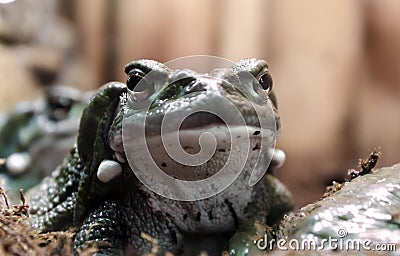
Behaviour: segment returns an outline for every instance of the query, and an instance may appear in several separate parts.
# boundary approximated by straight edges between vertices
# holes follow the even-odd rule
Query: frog
[[[211,255],[221,253],[227,241],[244,222],[257,221],[271,225],[293,208],[294,203],[290,193],[274,174],[286,157],[281,149],[269,150],[271,161],[261,161],[260,168],[267,171],[254,186],[249,186],[249,180],[259,152],[261,139],[260,124],[251,105],[258,105],[263,111],[264,116],[274,127],[272,136],[278,136],[281,129],[276,97],[272,89],[272,78],[266,61],[257,59],[243,59],[226,68],[216,68],[205,74],[189,69],[171,69],[167,65],[154,60],[143,59],[130,62],[125,66],[126,82],[110,82],[101,87],[91,99],[82,114],[76,143],[62,163],[31,192],[29,213],[34,227],[43,232],[74,229],[73,247],[78,250],[94,244],[98,250],[96,255],[142,255],[151,252],[154,246],[143,237],[144,233],[157,241],[157,255],[164,255],[167,251],[179,255],[195,255],[205,250]],[[124,123],[141,126],[139,116],[148,115],[145,125],[146,137],[158,137],[162,120],[167,113],[201,109],[203,105],[219,107],[219,99],[216,94],[230,100],[244,117],[246,127],[251,132],[249,150],[251,155],[240,174],[228,187],[214,195],[196,200],[178,200],[158,194],[140,181],[129,162],[128,153],[124,144],[123,131]],[[219,148],[207,163],[192,167],[171,163],[164,153],[156,153],[156,161],[165,173],[183,180],[194,180],[200,172],[202,180],[216,174],[229,153],[226,148]],[[203,112],[198,115],[190,115],[180,126],[188,138],[210,127],[221,125],[220,120],[210,113]],[[199,142],[198,137],[186,139],[189,154],[191,146],[195,147]],[[149,140],[149,149],[156,149],[160,144],[159,140]],[[146,101],[151,101],[148,109],[139,107]],[[243,92],[244,89],[252,95],[249,100]],[[151,73],[155,79],[151,80],[147,78]],[[139,105],[131,105],[132,100]],[[176,122],[173,118],[168,124]]]
[[[0,166],[1,177],[5,181],[3,185],[7,187],[12,198],[13,192],[17,191],[21,188],[26,191],[38,183],[42,179],[53,171],[58,166],[74,144],[78,129],[80,115],[89,98],[90,92],[86,93],[82,93],[78,90],[69,86],[57,85],[46,88],[43,97],[32,101],[26,101],[19,104],[11,110],[0,114],[0,158],[4,159],[4,164]],[[35,161],[40,158],[42,161]]]

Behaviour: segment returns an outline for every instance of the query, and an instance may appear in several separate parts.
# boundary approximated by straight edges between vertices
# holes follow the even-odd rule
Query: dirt
[[[29,207],[26,203],[21,189],[21,203],[18,205],[10,205],[6,194],[0,187],[0,255],[38,255],[42,256],[53,255],[73,255],[71,244],[72,244],[73,231],[67,231],[53,232],[42,234],[33,228],[32,228],[28,212]],[[78,251],[78,255],[86,256],[87,255],[91,255],[96,252],[96,248],[92,247]]]

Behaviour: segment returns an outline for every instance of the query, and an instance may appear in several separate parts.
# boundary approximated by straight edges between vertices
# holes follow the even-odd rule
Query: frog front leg
[[[150,203],[149,195],[141,191],[133,189],[135,190],[128,191],[123,200],[122,199],[121,218],[125,223],[127,239],[126,247],[124,252],[128,255],[141,256],[149,253],[156,249],[154,245],[143,237],[143,233],[157,241],[157,255],[164,255],[168,251],[181,256],[182,242],[183,236],[179,230],[175,225],[168,214],[166,214]]]
[[[163,255],[167,251],[176,252],[180,247],[181,234],[167,217],[159,212],[154,212],[151,208],[140,196],[136,196],[134,201],[131,200],[132,208],[123,207],[124,203],[116,201],[106,201],[92,211],[85,219],[75,236],[74,241],[74,249],[82,249],[86,246],[95,245],[98,249],[97,255],[143,255],[152,251],[154,245],[143,238],[142,234],[146,234],[158,241],[158,255]]]
[[[113,201],[105,201],[98,207],[97,207],[87,216],[82,225],[77,232],[74,239],[74,249],[82,249],[86,246],[95,245],[98,249],[96,255],[124,255],[123,246],[123,238],[122,236],[123,232],[121,222],[121,215],[118,207],[118,203]]]
[[[272,249],[272,245],[267,241],[273,241],[270,239],[275,239],[274,229],[282,218],[284,214],[292,210],[294,206],[294,202],[290,193],[278,179],[269,174],[266,174],[259,183],[255,185],[252,199],[246,209],[246,217],[247,221],[241,224],[228,242],[226,248],[230,255],[240,256],[255,255],[262,254],[265,249]],[[265,186],[262,186],[263,183],[269,185]]]

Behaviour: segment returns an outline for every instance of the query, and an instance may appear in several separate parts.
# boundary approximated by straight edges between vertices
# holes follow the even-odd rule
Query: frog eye
[[[136,90],[140,88],[136,88],[139,83],[145,75],[145,73],[140,70],[134,69],[135,70],[131,70],[128,75],[127,84],[128,89],[132,91],[138,91]]]
[[[152,82],[147,80],[145,76],[146,75],[143,71],[135,69],[129,72],[127,81],[126,83],[129,90],[132,96],[135,101],[141,101],[148,98],[154,91],[154,86]]]
[[[267,72],[265,73],[264,73],[258,78],[258,82],[264,90],[268,93],[272,90],[273,81],[271,75]]]

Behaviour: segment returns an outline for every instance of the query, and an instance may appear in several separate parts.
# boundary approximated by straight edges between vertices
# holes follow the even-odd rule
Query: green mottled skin
[[[248,187],[248,176],[239,177],[227,190],[210,198],[192,202],[183,202],[166,199],[151,192],[139,182],[126,162],[117,160],[115,154],[124,153],[122,149],[118,149],[117,136],[121,133],[123,112],[129,111],[126,103],[129,99],[130,92],[126,85],[121,83],[109,83],[101,88],[91,100],[82,115],[77,146],[54,173],[43,181],[33,192],[30,212],[34,225],[42,231],[64,230],[74,226],[77,230],[74,240],[74,248],[80,248],[85,245],[95,243],[99,249],[99,254],[110,255],[141,255],[151,251],[151,244],[140,237],[141,231],[159,240],[159,254],[169,251],[183,255],[192,255],[197,250],[208,250],[215,253],[220,252],[228,239],[236,230],[239,225],[247,221],[257,221],[270,224],[276,223],[281,216],[293,207],[291,195],[279,181],[269,173],[254,187]],[[254,103],[263,106],[272,101],[274,114],[270,115],[268,120],[276,120],[276,127],[280,127],[279,118],[276,111],[276,101],[272,93],[268,99],[258,97],[253,88],[253,79],[244,84],[240,84],[232,78],[237,78],[240,72],[249,72],[256,77],[268,68],[264,61],[250,59],[239,62],[229,69],[220,72],[230,81],[219,82],[213,89],[234,101],[249,123],[254,122],[251,110],[242,100],[244,96],[234,87],[240,86],[252,93]],[[156,95],[149,114],[150,118],[149,128],[156,127],[165,112],[172,101],[180,101],[184,104],[187,99],[185,89],[188,85],[181,81],[171,85],[161,84],[156,86]],[[156,61],[143,60],[130,63],[126,67],[126,72],[133,68],[139,69],[145,73],[156,71],[161,76],[168,78],[182,71],[171,70]],[[111,159],[119,162],[122,167],[122,174],[106,183],[100,181],[97,176],[97,170],[103,159]],[[203,96],[214,92],[206,85],[194,95]],[[200,125],[205,119],[194,119],[194,125]],[[206,98],[204,104],[213,104],[212,98]],[[200,75],[192,71],[190,76],[195,79]],[[211,76],[211,80],[220,81],[215,77]],[[193,102],[193,107],[200,103]],[[192,243],[197,248],[191,249]]]

